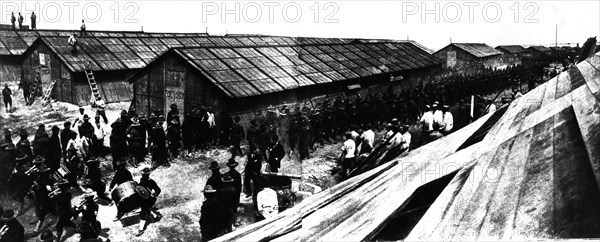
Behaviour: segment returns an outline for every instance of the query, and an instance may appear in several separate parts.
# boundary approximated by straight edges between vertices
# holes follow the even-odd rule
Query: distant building
[[[495,48],[495,49],[500,51],[503,53],[502,56],[503,60],[506,65],[519,65],[521,64],[521,60],[526,50],[523,46],[517,45],[500,45]]]
[[[528,52],[530,57],[534,59],[542,59],[550,57],[552,54],[552,50],[549,48],[545,46],[531,46],[527,48],[527,52]]]
[[[466,68],[470,68],[474,66],[484,66],[487,68],[495,68],[504,65],[502,59],[502,52],[482,43],[452,43],[447,46],[437,51],[433,55],[443,60],[443,66],[446,68],[462,69]]]

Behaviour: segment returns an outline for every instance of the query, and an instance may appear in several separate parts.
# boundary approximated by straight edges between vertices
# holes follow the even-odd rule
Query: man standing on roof
[[[14,13],[13,11],[11,15],[11,19],[12,29],[14,30],[16,29],[15,25],[16,21],[16,16],[15,18]]]
[[[80,34],[83,38],[84,35],[85,37],[86,27],[84,20],[82,20],[82,24],[80,28],[81,28],[80,33]]]
[[[19,23],[19,29],[21,30],[22,28],[24,19],[20,12],[19,13],[18,21]]]
[[[68,40],[68,44],[72,46],[72,51],[71,51],[74,56],[77,52],[77,45],[78,43],[77,36],[78,35],[74,34],[70,36]]]
[[[36,25],[37,17],[35,14],[35,12],[32,12],[31,19],[31,29],[34,30],[36,29]]]

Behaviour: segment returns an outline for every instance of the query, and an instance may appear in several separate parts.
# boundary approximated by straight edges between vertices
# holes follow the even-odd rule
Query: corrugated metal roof
[[[384,43],[380,42],[344,44],[330,44],[326,41],[320,40],[301,40],[303,45],[288,46],[236,47],[219,47],[177,48],[175,52],[208,77],[215,84],[231,97],[244,97],[276,92],[293,89],[304,86],[341,81],[384,73],[389,73],[426,67],[439,64],[439,60],[416,47],[410,47],[411,43]],[[278,40],[276,38],[270,38],[266,42]],[[307,46],[307,42],[314,43]]]
[[[520,53],[525,51],[526,50],[523,46],[519,45],[499,45],[501,46],[497,46],[496,49],[501,50],[507,51],[508,52],[512,54]]]
[[[480,43],[453,43],[449,45],[453,45],[479,58],[502,54],[503,53],[486,44]]]

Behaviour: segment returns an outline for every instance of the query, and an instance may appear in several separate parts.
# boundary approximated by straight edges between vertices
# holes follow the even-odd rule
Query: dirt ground
[[[138,215],[139,209],[123,217],[120,222],[113,222],[116,212],[116,207],[99,200],[98,220],[102,223],[102,237],[115,241],[197,241],[201,239],[199,222],[201,205],[204,200],[202,192],[204,185],[210,174],[209,165],[212,160],[217,161],[221,167],[221,172],[227,171],[225,164],[232,155],[225,149],[215,149],[208,152],[192,154],[193,156],[176,159],[169,167],[161,167],[155,170],[151,176],[162,189],[155,206],[159,215],[156,221],[149,223],[145,233],[139,237],[134,236],[138,228],[139,219]],[[77,116],[78,106],[65,103],[55,102],[43,108],[38,100],[31,106],[24,106],[17,93],[14,107],[9,114],[2,109],[0,116],[0,127],[8,127],[12,130],[23,127],[27,129],[32,141],[37,125],[41,123],[45,123],[48,133],[51,126],[56,125],[62,128],[62,124],[67,120],[71,121]],[[336,183],[330,176],[330,169],[336,165],[332,157],[338,156],[340,144],[332,144],[316,150],[312,155],[310,159],[300,162],[295,155],[283,159],[280,172],[298,175],[306,174],[302,179],[325,189]],[[25,226],[27,241],[37,241],[39,234],[33,234],[36,220],[31,199],[26,199],[25,213],[17,218]],[[241,195],[241,204],[238,210],[238,218],[235,229],[254,223],[254,211],[251,199]],[[129,103],[108,104],[106,112],[110,123],[117,119],[120,110],[128,108]],[[109,184],[112,179],[113,173],[110,156],[100,159],[105,183]],[[0,198],[0,204],[6,209],[18,210],[19,205],[3,194]],[[145,163],[137,168],[128,167],[134,176],[134,180],[139,181],[140,177],[140,170],[151,165],[149,156]],[[46,229],[53,230],[58,217],[49,214],[42,227],[42,231]],[[79,241],[79,234],[72,229],[67,229],[63,235],[64,241]],[[82,192],[77,189],[72,189],[73,196],[72,205],[77,205],[81,200]],[[236,157],[239,164],[236,170],[243,172],[246,157]],[[87,114],[93,113],[89,106],[84,106]],[[18,137],[14,134],[13,139],[17,141]]]

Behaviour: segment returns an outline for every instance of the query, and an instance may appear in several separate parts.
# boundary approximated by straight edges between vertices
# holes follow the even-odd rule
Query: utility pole
[[[555,47],[558,47],[557,37],[557,33],[558,29],[557,28],[557,23],[555,26]]]

